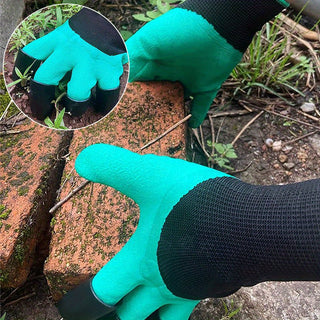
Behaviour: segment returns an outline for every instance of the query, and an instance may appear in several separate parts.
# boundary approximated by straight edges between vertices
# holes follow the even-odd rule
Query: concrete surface
[[[0,72],[2,72],[3,64],[3,57],[6,44],[12,33],[16,27],[22,19],[23,12],[25,7],[24,0],[1,0],[0,5]]]

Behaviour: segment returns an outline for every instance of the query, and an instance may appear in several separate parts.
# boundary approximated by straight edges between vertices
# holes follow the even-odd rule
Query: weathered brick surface
[[[26,279],[34,259],[35,251],[40,241],[44,241],[44,233],[50,220],[48,209],[56,198],[55,190],[59,186],[62,168],[60,155],[67,142],[66,134],[44,128],[28,120],[22,125],[14,127],[14,131],[21,131],[17,134],[8,134],[0,137],[0,288],[20,286]]]
[[[69,289],[94,274],[116,254],[126,242],[136,227],[139,217],[139,211],[134,202],[112,188],[97,184],[90,183],[56,212],[53,222],[53,235],[50,248],[50,254],[45,266],[45,272],[54,298],[59,299],[64,291]],[[65,169],[64,176],[69,178],[62,189],[61,198],[63,198],[82,181],[72,169],[76,157],[83,148],[94,143],[107,143],[119,146],[138,152],[141,146],[161,134],[169,127],[184,117],[183,102],[183,94],[181,88],[178,84],[166,83],[130,83],[121,102],[112,115],[96,124],[85,129],[76,131],[69,149],[70,153],[69,159]],[[144,152],[185,158],[185,125],[181,126],[151,147]]]

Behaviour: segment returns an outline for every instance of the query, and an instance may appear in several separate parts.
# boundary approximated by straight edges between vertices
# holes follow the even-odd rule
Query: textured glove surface
[[[91,95],[91,90],[97,85],[97,89],[101,92],[108,92],[119,88],[120,82],[120,77],[123,72],[123,64],[127,62],[127,56],[123,42],[121,38],[113,28],[111,24],[100,15],[88,9],[82,9],[82,10],[55,30],[44,36],[26,45],[21,51],[26,56],[43,62],[36,71],[32,81],[37,84],[35,87],[31,86],[31,90],[35,89],[40,91],[44,88],[57,86],[62,78],[70,71],[72,71],[71,78],[67,85],[67,97],[72,101],[81,103],[90,99]],[[111,47],[105,46],[100,47],[98,41],[107,30],[108,34],[104,34],[105,40]],[[106,30],[91,30],[95,27],[100,28],[104,26]],[[102,23],[96,25],[91,23],[93,19]],[[112,35],[112,41],[108,42],[109,33]],[[37,92],[31,92],[35,97],[35,101],[37,98]],[[48,101],[52,100],[55,97],[49,97]],[[97,41],[97,38],[96,34],[100,34]],[[90,32],[85,32],[87,28]],[[116,35],[118,37],[115,42]]]
[[[72,76],[68,86],[67,93],[70,98],[79,101],[87,100],[91,94],[91,89],[96,85],[97,81],[100,88],[106,90],[115,89],[120,85],[119,78],[123,74],[123,69],[122,65],[125,54],[120,54],[113,56],[108,55],[99,50],[85,41],[76,33],[71,29],[68,21],[61,26],[45,36],[34,41],[23,48],[23,52],[39,60],[46,60],[35,73],[34,80],[47,85],[58,85],[60,81],[67,72],[72,70]]]
[[[242,286],[249,286],[265,281],[320,280],[320,179],[282,186],[253,186],[215,170],[185,161],[152,155],[140,155],[118,147],[101,144],[97,144],[84,149],[77,158],[75,166],[78,173],[87,179],[113,187],[136,201],[140,208],[140,220],[135,233],[119,253],[93,278],[92,287],[97,297],[107,305],[115,305],[121,300],[116,310],[121,320],[145,319],[157,309],[162,320],[177,319],[186,320],[199,299],[210,297],[222,297],[235,292]]]
[[[226,1],[214,0],[187,0],[178,8],[173,9],[144,26],[126,42],[130,59],[130,81],[143,80],[162,80],[179,81],[184,85],[185,95],[193,97],[191,108],[192,117],[189,123],[191,127],[196,127],[201,124],[216,94],[233,69],[240,61],[246,47],[251,40],[254,33],[265,22],[284,8],[275,0]],[[260,9],[260,14],[256,16],[255,7]],[[254,15],[256,19],[248,19]],[[280,0],[283,5],[286,1]]]
[[[218,171],[181,160],[151,155],[140,155],[118,147],[107,145],[100,144],[90,146],[82,151],[76,161],[76,169],[79,174],[87,179],[111,186],[125,194],[137,202],[140,208],[140,218],[138,226],[133,236],[118,254],[93,278],[92,286],[97,296],[106,304],[114,305],[123,299],[121,305],[116,309],[121,320],[131,320],[145,319],[156,310],[159,309],[160,319],[165,320],[177,319],[186,320],[198,301],[185,299],[176,296],[168,290],[160,274],[157,259],[157,247],[160,237],[161,229],[168,214],[181,197],[201,181],[227,175]]]

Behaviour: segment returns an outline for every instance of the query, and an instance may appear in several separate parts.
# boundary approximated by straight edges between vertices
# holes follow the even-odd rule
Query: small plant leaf
[[[232,159],[236,159],[237,157],[237,155],[234,150],[228,150],[225,155],[226,157]]]
[[[5,312],[1,317],[0,320],[5,320],[6,314]]]
[[[283,126],[291,126],[292,125],[292,121],[285,121],[283,124]]]
[[[44,30],[40,30],[39,34],[39,38],[43,37],[45,34]]]
[[[54,128],[54,124],[49,117],[46,117],[44,121],[44,122],[48,127],[53,128]]]
[[[148,22],[152,20],[152,19],[147,17],[143,14],[135,14],[131,16],[133,17],[133,18],[139,21]]]
[[[22,81],[22,79],[18,79],[12,82],[7,85],[8,88],[12,86],[17,84],[18,83]]]
[[[56,27],[58,27],[62,25],[62,12],[60,6],[57,6],[56,9]]]
[[[157,0],[157,7],[160,12],[161,13],[163,14],[169,11],[171,8],[170,4],[166,2],[163,3],[162,0]]]
[[[24,78],[26,78],[32,66],[33,66],[36,61],[35,59],[26,69],[23,75]]]
[[[58,114],[54,122],[54,127],[58,129],[61,127],[59,126],[64,126],[63,119],[63,117],[65,113],[65,108],[63,108]]]
[[[240,308],[239,308],[235,310],[231,312],[230,312],[228,316],[230,319],[236,315],[240,312]]]
[[[146,14],[149,18],[154,19],[155,19],[160,16],[161,16],[161,12],[157,11],[147,11]]]
[[[15,67],[15,71],[19,78],[22,79],[24,76],[23,75],[17,67]]]
[[[127,30],[122,30],[124,29],[120,30],[121,35],[125,41],[129,39],[133,34],[133,33]]]
[[[217,152],[221,154],[223,154],[225,152],[225,148],[223,144],[219,143],[215,143],[214,146]]]

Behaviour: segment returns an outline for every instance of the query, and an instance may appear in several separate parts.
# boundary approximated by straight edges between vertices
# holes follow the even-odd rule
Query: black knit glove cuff
[[[109,55],[113,55],[120,54],[126,52],[125,44],[121,36],[114,26],[109,22],[101,15],[91,9],[83,8],[76,14],[69,19],[69,25],[73,31],[80,35],[81,38],[95,47],[101,51]]]
[[[273,281],[320,280],[320,179],[282,186],[252,186],[232,177],[224,177],[204,181],[182,197],[169,214],[163,227],[157,251],[160,273],[169,290],[177,296],[195,300],[210,297],[223,297],[236,291],[242,286],[251,286],[264,281]]]
[[[215,30],[229,42],[233,47],[241,52],[244,52],[250,43],[255,33],[268,21],[284,9],[288,4],[283,0],[198,0],[187,0],[178,7],[193,11],[204,17],[208,22],[214,26]]]

